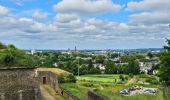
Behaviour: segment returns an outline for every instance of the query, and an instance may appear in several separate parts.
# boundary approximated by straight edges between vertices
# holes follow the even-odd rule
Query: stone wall
[[[91,91],[88,91],[87,95],[86,96],[85,100],[107,100],[105,98]]]
[[[53,88],[56,92],[57,91],[59,90],[58,83],[58,76],[55,74],[51,72],[47,71],[39,71],[38,74],[40,84],[46,84]],[[46,81],[46,83],[43,83],[43,77],[45,77]]]
[[[35,73],[33,68],[3,68],[5,69],[0,69],[0,100],[39,100],[41,99],[39,85],[37,78],[35,77]]]
[[[55,74],[49,71],[39,71],[38,74],[40,84],[46,84],[53,88],[56,92],[60,93],[63,97],[65,97],[66,100],[77,100],[77,98],[73,96],[68,92],[67,92],[63,89],[59,87],[58,78],[59,77]]]

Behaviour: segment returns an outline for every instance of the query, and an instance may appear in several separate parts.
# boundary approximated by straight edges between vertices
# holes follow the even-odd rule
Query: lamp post
[[[77,57],[78,61],[78,71],[77,69],[78,73],[78,77],[79,77],[80,69],[79,71],[80,63],[80,57]]]

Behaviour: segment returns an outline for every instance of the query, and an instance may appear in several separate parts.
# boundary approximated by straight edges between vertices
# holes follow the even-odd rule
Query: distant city
[[[94,50],[80,50],[76,49],[76,46],[75,49],[71,49],[69,48],[66,50],[51,50],[37,49],[24,49],[24,51],[26,51],[28,53],[35,54],[33,53],[40,52],[38,53],[45,52],[56,52],[67,53],[68,54],[72,52],[73,51],[78,51],[85,54],[101,54],[104,53],[102,54],[110,52],[113,53],[113,52],[118,53],[118,52],[125,53],[141,52],[146,53],[150,52],[153,53],[159,53],[164,51],[164,49],[162,48],[146,48],[132,49],[108,49],[102,50],[98,49]]]

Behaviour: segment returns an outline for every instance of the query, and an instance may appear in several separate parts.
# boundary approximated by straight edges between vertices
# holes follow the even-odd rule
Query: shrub
[[[86,87],[92,87],[95,86],[91,83],[84,83],[83,85]]]
[[[156,80],[152,80],[151,83],[152,84],[158,85],[159,83],[159,81],[155,79]]]
[[[134,75],[131,73],[129,73],[129,77],[132,78],[133,78]]]
[[[128,76],[125,76],[125,80],[128,80]]]
[[[68,82],[71,82],[76,83],[76,79],[74,75],[70,74],[68,77]]]
[[[64,77],[62,76],[58,76],[58,79],[59,83],[64,83],[65,81]]]
[[[119,78],[120,80],[124,81],[125,79],[123,75],[120,75]]]

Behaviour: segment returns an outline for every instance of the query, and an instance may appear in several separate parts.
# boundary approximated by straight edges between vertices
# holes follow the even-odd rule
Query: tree
[[[105,73],[108,74],[116,74],[117,73],[117,69],[114,63],[115,62],[109,61],[106,62],[106,66]]]
[[[139,62],[138,64],[138,62],[134,60],[130,60],[128,66],[128,70],[127,68],[128,72],[128,73],[137,74],[141,73],[140,72]]]
[[[153,57],[153,54],[149,52],[147,55],[150,59]]]
[[[163,83],[165,84],[163,85],[170,86],[170,40],[167,40],[167,44],[169,45],[165,46],[164,45],[164,49],[167,50],[163,52],[160,57],[161,62],[159,72],[160,81]]]
[[[15,46],[10,44],[11,45],[3,45],[1,42],[0,44],[0,63],[1,67],[35,67],[37,64],[38,63],[34,61],[37,61],[28,55],[26,54],[25,53],[25,52],[16,48]]]
[[[170,51],[170,40],[168,39],[165,41],[167,42],[167,46],[164,46],[164,49],[168,51]]]

